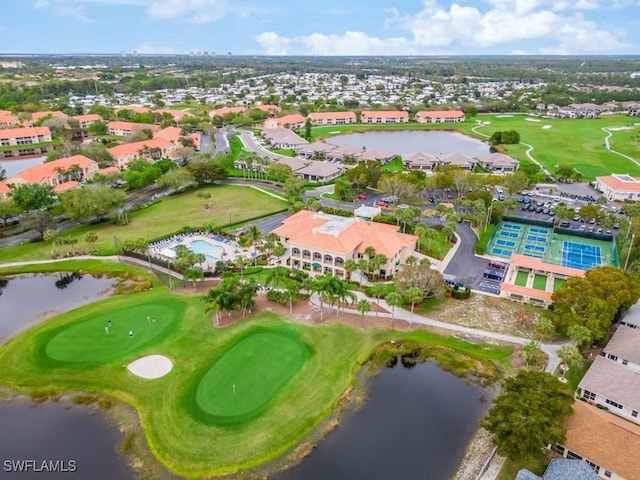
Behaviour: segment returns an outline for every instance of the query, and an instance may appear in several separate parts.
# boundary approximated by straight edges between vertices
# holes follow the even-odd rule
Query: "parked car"
[[[611,230],[606,229],[608,230],[605,231],[605,235],[609,235],[609,237],[612,233]]]
[[[365,194],[358,194],[357,196],[356,194],[356,199],[361,200],[365,200],[367,199],[367,195]]]
[[[489,260],[488,266],[493,269],[498,269],[502,270],[506,268],[507,265],[501,262],[500,262],[492,260],[490,262]]]
[[[572,218],[572,220],[577,221],[581,220],[581,219],[580,215],[574,215]]]
[[[616,222],[617,223],[614,223],[613,227],[614,229],[618,229],[620,228],[620,224]]]
[[[503,276],[502,272],[499,272],[495,270],[488,270],[483,273],[483,277],[486,278],[494,280],[500,280],[500,282],[503,278]]]
[[[584,224],[582,225],[578,228],[578,231],[582,231],[582,232],[586,231],[586,227]]]
[[[570,226],[570,222],[567,220],[563,220],[560,222],[560,226],[562,227],[566,227],[565,228]]]
[[[383,201],[379,201],[377,204],[377,206],[385,208],[386,208],[390,205],[387,202]]]

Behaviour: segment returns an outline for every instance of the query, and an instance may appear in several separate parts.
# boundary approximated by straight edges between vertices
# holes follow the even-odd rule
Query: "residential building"
[[[398,155],[390,151],[385,150],[381,149],[364,150],[357,158],[358,160],[369,161],[376,161],[384,165],[394,159]]]
[[[10,111],[6,110],[0,110],[0,129],[14,128],[20,123],[18,117]]]
[[[478,163],[481,167],[488,171],[493,172],[511,173],[516,171],[519,167],[519,162],[516,160],[502,153],[495,152],[477,157]]]
[[[640,411],[640,330],[624,325],[620,325],[603,351],[603,355],[596,358],[582,379],[579,386],[579,396],[587,401],[607,407],[609,411],[640,425],[639,411]]]
[[[271,129],[277,127],[286,127],[292,129],[298,129],[303,128],[306,122],[306,118],[300,114],[292,114],[281,117],[275,118],[270,118],[265,120],[263,126],[264,129]]]
[[[550,449],[566,458],[582,460],[592,467],[601,479],[622,480],[640,479],[640,463],[637,458],[637,453],[640,449],[640,426],[635,425],[606,411],[582,401],[576,401],[573,406],[573,414],[565,421],[566,433],[566,440],[563,445],[549,446]]]
[[[177,124],[180,124],[184,118],[191,116],[191,113],[182,110],[164,109],[159,109],[154,112],[162,115],[166,114],[170,115]]]
[[[343,162],[351,158],[352,159],[357,160],[363,152],[362,148],[345,145],[343,146],[339,146],[325,153],[325,156],[327,160],[335,162]]]
[[[459,110],[453,110],[451,111],[420,111],[416,114],[415,119],[418,123],[460,123],[465,121],[465,113]]]
[[[158,160],[162,158],[172,158],[173,154],[178,146],[175,142],[162,138],[153,139],[119,145],[108,149],[109,153],[113,156],[117,164],[118,168],[123,169],[127,167],[129,163],[136,159],[141,158],[151,161]]]
[[[441,164],[436,156],[428,153],[420,152],[413,152],[406,154],[402,155],[403,163],[405,168],[409,169],[420,170],[433,171],[437,165]]]
[[[358,260],[366,257],[365,250],[369,247],[373,247],[377,253],[387,257],[387,261],[377,273],[384,277],[392,276],[410,255],[414,254],[418,238],[414,235],[399,233],[397,226],[366,221],[356,217],[348,218],[303,210],[286,219],[281,226],[273,231],[288,249],[292,268],[307,270],[311,275],[332,274],[344,279],[346,275],[344,268],[346,260]]]
[[[526,469],[520,470],[514,480],[599,480],[600,478],[593,468],[586,461],[575,459],[566,459],[553,459],[545,471],[542,478]]]
[[[315,142],[313,143],[307,144],[300,146],[296,148],[297,154],[298,156],[306,158],[312,158],[320,156],[326,158],[327,154],[338,147],[334,145],[321,142]]]
[[[279,106],[275,105],[263,104],[259,105],[256,105],[252,108],[259,110],[267,112],[272,115],[277,113],[279,110]]]
[[[0,129],[0,158],[8,158],[43,155],[53,149],[51,132],[48,127],[27,127],[25,128],[18,128]]]
[[[361,111],[361,123],[376,124],[385,124],[408,123],[409,119],[409,114],[405,111]]]
[[[459,167],[464,170],[472,170],[478,162],[477,160],[465,154],[455,152],[451,153],[440,154],[437,156],[440,164],[450,165]]]
[[[73,155],[75,156],[63,158],[31,167],[16,174],[7,179],[5,183],[10,186],[15,185],[34,184],[47,185],[55,188],[69,182],[76,182],[71,185],[65,185],[68,187],[77,185],[78,181],[89,179],[93,177],[99,170],[98,163],[91,159],[82,155]]]
[[[629,308],[629,309],[620,321],[620,325],[625,325],[632,328],[640,329],[640,301],[635,304]]]
[[[640,200],[640,177],[633,177],[627,174],[613,174],[608,176],[602,176],[596,177],[594,188],[602,192],[605,197],[611,201]]]
[[[311,112],[308,116],[314,126],[331,125],[340,125],[356,123],[356,114],[353,112]]]
[[[511,300],[548,307],[552,302],[552,295],[556,279],[565,280],[573,276],[584,277],[585,273],[584,270],[562,266],[544,262],[538,258],[517,254],[512,254],[509,260],[509,264],[505,272],[503,281],[500,287],[500,296]],[[546,283],[543,290],[535,287],[535,278],[537,274],[546,276]],[[519,272],[526,272],[527,274],[525,285],[520,285],[516,284]]]
[[[131,113],[137,114],[150,113],[151,109],[147,107],[136,105],[127,105],[129,106],[124,106],[116,107],[115,110],[116,114],[117,113],[123,110],[127,110],[133,112]]]
[[[123,136],[128,136],[133,134],[144,129],[148,129],[153,132],[157,132],[160,128],[159,126],[148,124],[138,123],[123,121],[112,121],[107,124],[108,130],[110,135]]]
[[[284,127],[276,127],[272,128],[263,128],[262,133],[263,137],[267,140],[272,147],[280,149],[287,149],[292,148],[294,149],[303,146],[308,145],[309,142],[298,135],[289,129]]]
[[[83,115],[79,115],[72,117],[74,119],[78,121],[81,129],[87,129],[89,125],[95,122],[102,122],[103,118],[97,114],[87,114]]]
[[[64,113],[60,111],[41,111],[39,112],[35,112],[31,114],[31,124],[38,122],[38,121],[47,117],[56,118],[61,118],[66,119],[68,116]]]
[[[230,107],[225,106],[217,109],[215,109],[209,112],[209,116],[212,118],[216,116],[223,116],[229,114],[235,115],[245,113],[247,110],[247,108],[242,106]]]
[[[11,188],[4,182],[0,182],[0,198],[6,198],[10,193],[11,192]]]

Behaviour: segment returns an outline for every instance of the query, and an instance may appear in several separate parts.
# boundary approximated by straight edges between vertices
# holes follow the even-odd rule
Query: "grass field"
[[[386,330],[362,331],[331,321],[318,325],[289,322],[273,313],[265,312],[225,328],[216,328],[200,296],[172,294],[156,284],[151,291],[110,298],[54,317],[7,343],[0,350],[0,384],[13,389],[39,392],[68,390],[101,393],[129,403],[137,409],[151,450],[166,467],[184,476],[196,478],[245,470],[283,454],[337,407],[340,398],[353,382],[355,373],[377,345],[394,340],[409,340],[445,348],[449,355],[471,358],[470,366],[482,360],[507,370],[511,348],[468,343],[456,338],[439,336],[425,331],[397,332]],[[125,367],[131,362],[148,354],[161,354],[171,359],[174,365],[170,374],[155,380],[146,380],[130,374]],[[259,414],[249,420],[232,424],[209,423],[199,418],[197,409],[230,416],[260,410]],[[109,352],[104,326],[112,318],[114,331],[123,322],[136,321],[133,339],[114,337],[113,352]],[[249,381],[256,390],[238,407],[231,403],[229,383],[236,383],[237,395],[243,393]],[[157,315],[158,324],[145,324],[147,315]],[[86,268],[96,263],[74,261],[74,266]],[[158,334],[153,329],[162,326],[165,321],[169,324]]]
[[[183,194],[163,197],[162,201],[143,210],[129,214],[129,224],[125,226],[116,225],[111,222],[95,225],[85,225],[67,230],[63,233],[78,240],[76,251],[89,250],[84,238],[88,231],[95,231],[99,237],[95,247],[100,253],[115,254],[115,238],[122,242],[142,237],[150,240],[171,234],[184,226],[198,227],[208,224],[216,226],[239,223],[247,219],[281,211],[286,208],[286,203],[252,188],[229,185],[215,185],[194,191],[190,191]],[[45,242],[12,246],[0,249],[0,262],[32,260],[42,260],[51,258],[52,244]],[[205,209],[204,201],[196,196],[197,191],[206,191],[212,194],[212,208]]]
[[[601,128],[606,127],[631,127],[631,129],[615,131],[610,141],[613,148],[634,158],[640,162],[639,139],[640,125],[633,126],[633,120],[625,115],[604,115],[597,119],[579,119],[535,118],[523,115],[506,115],[484,114],[460,124],[442,124],[432,125],[413,123],[397,125],[348,125],[317,127],[313,129],[313,137],[324,138],[339,134],[371,130],[390,130],[423,129],[456,130],[474,137],[484,140],[494,132],[515,129],[521,134],[521,141],[534,147],[531,153],[534,158],[546,166],[551,172],[555,172],[555,165],[569,165],[579,171],[587,181],[593,180],[595,176],[616,173],[627,173],[640,176],[640,167],[631,161],[609,151],[604,147],[604,139],[607,134]],[[524,144],[505,146],[507,153],[521,161],[528,161],[525,152],[529,149]],[[483,135],[477,135],[471,130],[477,126],[477,121],[485,124],[476,130]]]
[[[55,361],[71,363],[98,364],[122,357],[139,351],[169,334],[183,313],[183,305],[179,303],[167,301],[134,306],[97,315],[53,333],[45,348],[46,356]],[[129,332],[134,333],[130,338]]]
[[[195,398],[197,406],[215,423],[232,423],[249,420],[261,413],[278,390],[284,386],[305,364],[311,353],[307,345],[294,334],[283,329],[255,329],[230,348],[226,352],[204,375],[197,388]]]

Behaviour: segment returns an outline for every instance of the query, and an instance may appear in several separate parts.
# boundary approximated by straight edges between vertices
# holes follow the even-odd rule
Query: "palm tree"
[[[392,319],[396,318],[395,317],[395,308],[402,303],[402,295],[395,291],[393,291],[388,293],[385,297],[385,302],[392,307]]]
[[[196,280],[204,278],[204,273],[202,269],[197,267],[191,267],[186,270],[184,274],[184,279],[188,281],[192,281],[193,283],[194,293],[196,293]]]
[[[299,298],[302,285],[296,282],[289,282],[285,287],[287,292],[289,296],[289,300],[290,316],[292,316],[293,310],[293,306],[294,300],[297,302]]]
[[[419,237],[418,238],[418,251],[420,251],[420,244],[422,237],[426,232],[428,230],[425,224],[421,222],[418,222],[414,228],[414,234]]]
[[[277,267],[269,270],[269,274],[265,277],[265,283],[272,286],[277,289],[286,283],[285,282],[289,275],[287,270],[284,268]]]
[[[590,343],[592,339],[592,334],[590,330],[585,326],[576,324],[571,326],[567,329],[567,336],[572,339],[576,341],[578,348],[580,348]]]
[[[87,232],[84,238],[87,243],[91,246],[91,251],[95,250],[95,243],[97,242],[98,238],[98,237],[97,233],[93,231],[88,231],[90,232]]]
[[[413,320],[413,316],[415,304],[423,300],[423,292],[419,288],[415,287],[411,287],[404,292],[404,298],[406,301],[411,303],[411,320]]]
[[[56,230],[51,229],[47,229],[43,234],[43,240],[46,242],[51,242],[52,244],[53,249],[53,253],[57,255],[57,249],[59,234]]]
[[[352,273],[358,268],[358,265],[356,261],[352,259],[347,259],[344,263],[344,269],[348,276],[348,278],[350,278]]]
[[[255,267],[257,264],[257,254],[256,245],[258,241],[262,238],[262,233],[260,229],[255,225],[251,225],[247,230],[244,237],[249,244],[253,246]]]
[[[362,322],[363,328],[364,326],[364,315],[372,310],[372,303],[367,300],[363,298],[358,301],[356,305],[357,310],[361,313]]]

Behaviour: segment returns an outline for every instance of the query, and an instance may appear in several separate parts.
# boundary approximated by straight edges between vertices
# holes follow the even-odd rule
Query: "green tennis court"
[[[205,416],[201,419],[217,423],[231,423],[245,421],[254,417],[263,411],[273,397],[305,364],[312,353],[305,342],[292,333],[285,330],[265,329],[257,329],[230,348],[204,375],[197,387],[195,394],[196,404]]]
[[[177,301],[143,304],[99,315],[62,328],[46,343],[45,352],[50,359],[62,362],[101,364],[137,351],[166,336],[173,328],[184,313],[184,305]]]

